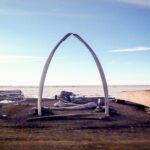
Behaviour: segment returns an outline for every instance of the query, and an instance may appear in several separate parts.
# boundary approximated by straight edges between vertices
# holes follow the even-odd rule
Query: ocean
[[[56,95],[60,94],[61,90],[70,91],[77,95],[82,96],[90,96],[88,97],[95,96],[103,96],[103,90],[102,86],[98,86],[94,85],[92,86],[45,86],[44,89],[43,94],[43,98],[52,98]],[[150,85],[110,85],[112,86],[108,86],[109,94],[109,95],[114,97],[118,95],[121,91],[126,91],[143,90],[150,90]],[[0,90],[21,90],[26,98],[37,98],[38,96],[38,86],[0,86]]]

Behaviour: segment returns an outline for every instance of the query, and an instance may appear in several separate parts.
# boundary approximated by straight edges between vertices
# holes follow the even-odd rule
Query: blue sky
[[[107,79],[108,84],[150,84],[150,13],[150,0],[67,0],[16,0],[0,0],[0,66],[1,72],[0,85],[38,85],[43,67],[47,57],[52,49],[56,44],[66,33],[71,32],[79,34],[94,50],[101,62]],[[92,57],[85,47],[79,41],[73,37],[69,37],[58,49],[53,59],[46,78],[46,85],[90,85],[101,84],[97,69]]]

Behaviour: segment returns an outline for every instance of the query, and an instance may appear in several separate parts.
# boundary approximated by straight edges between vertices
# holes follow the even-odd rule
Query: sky
[[[150,12],[150,0],[69,0],[4,0],[0,0],[0,85],[38,85],[40,80],[41,74],[46,60],[51,51],[60,39],[69,32],[78,34],[90,45],[98,57],[102,65],[109,85],[141,85],[150,84]],[[74,37],[72,36],[61,44],[54,55],[47,74],[45,85],[101,85],[101,80],[96,65],[91,55],[84,45]]]

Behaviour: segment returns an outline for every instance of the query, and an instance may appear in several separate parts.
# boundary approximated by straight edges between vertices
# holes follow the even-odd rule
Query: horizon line
[[[62,87],[67,87],[70,86],[68,87],[75,86],[102,86],[104,85],[92,84],[87,85],[89,84],[85,85],[87,84],[82,84],[80,85],[46,85],[43,87],[59,87],[64,86]],[[108,84],[108,86],[150,86],[150,84]],[[0,85],[0,87],[39,87],[39,85]]]

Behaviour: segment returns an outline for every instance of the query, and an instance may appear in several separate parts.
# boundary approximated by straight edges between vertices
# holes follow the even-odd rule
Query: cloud
[[[110,51],[112,52],[131,52],[144,51],[150,51],[150,47],[135,47],[134,48],[120,49],[116,49]]]
[[[150,9],[150,0],[114,0],[116,1],[128,4],[141,6],[144,7],[149,7]]]
[[[101,15],[101,17],[96,15],[88,14],[69,13],[65,13],[60,11],[56,12],[58,11],[35,11],[16,9],[4,9],[0,8],[0,16],[13,16],[28,17],[40,17],[44,16],[51,17],[56,17],[67,18],[82,19],[104,19]]]
[[[0,9],[0,15],[5,15],[9,16],[7,15],[12,16],[19,16],[17,15],[21,16],[19,15],[23,16],[26,16],[31,15],[29,12],[16,10],[12,10],[8,9],[9,10],[5,9]]]
[[[8,55],[1,55],[0,58],[0,62],[12,62],[16,61],[14,62],[18,61],[16,62],[21,61],[40,61],[46,58],[47,57],[37,56],[22,56]]]

